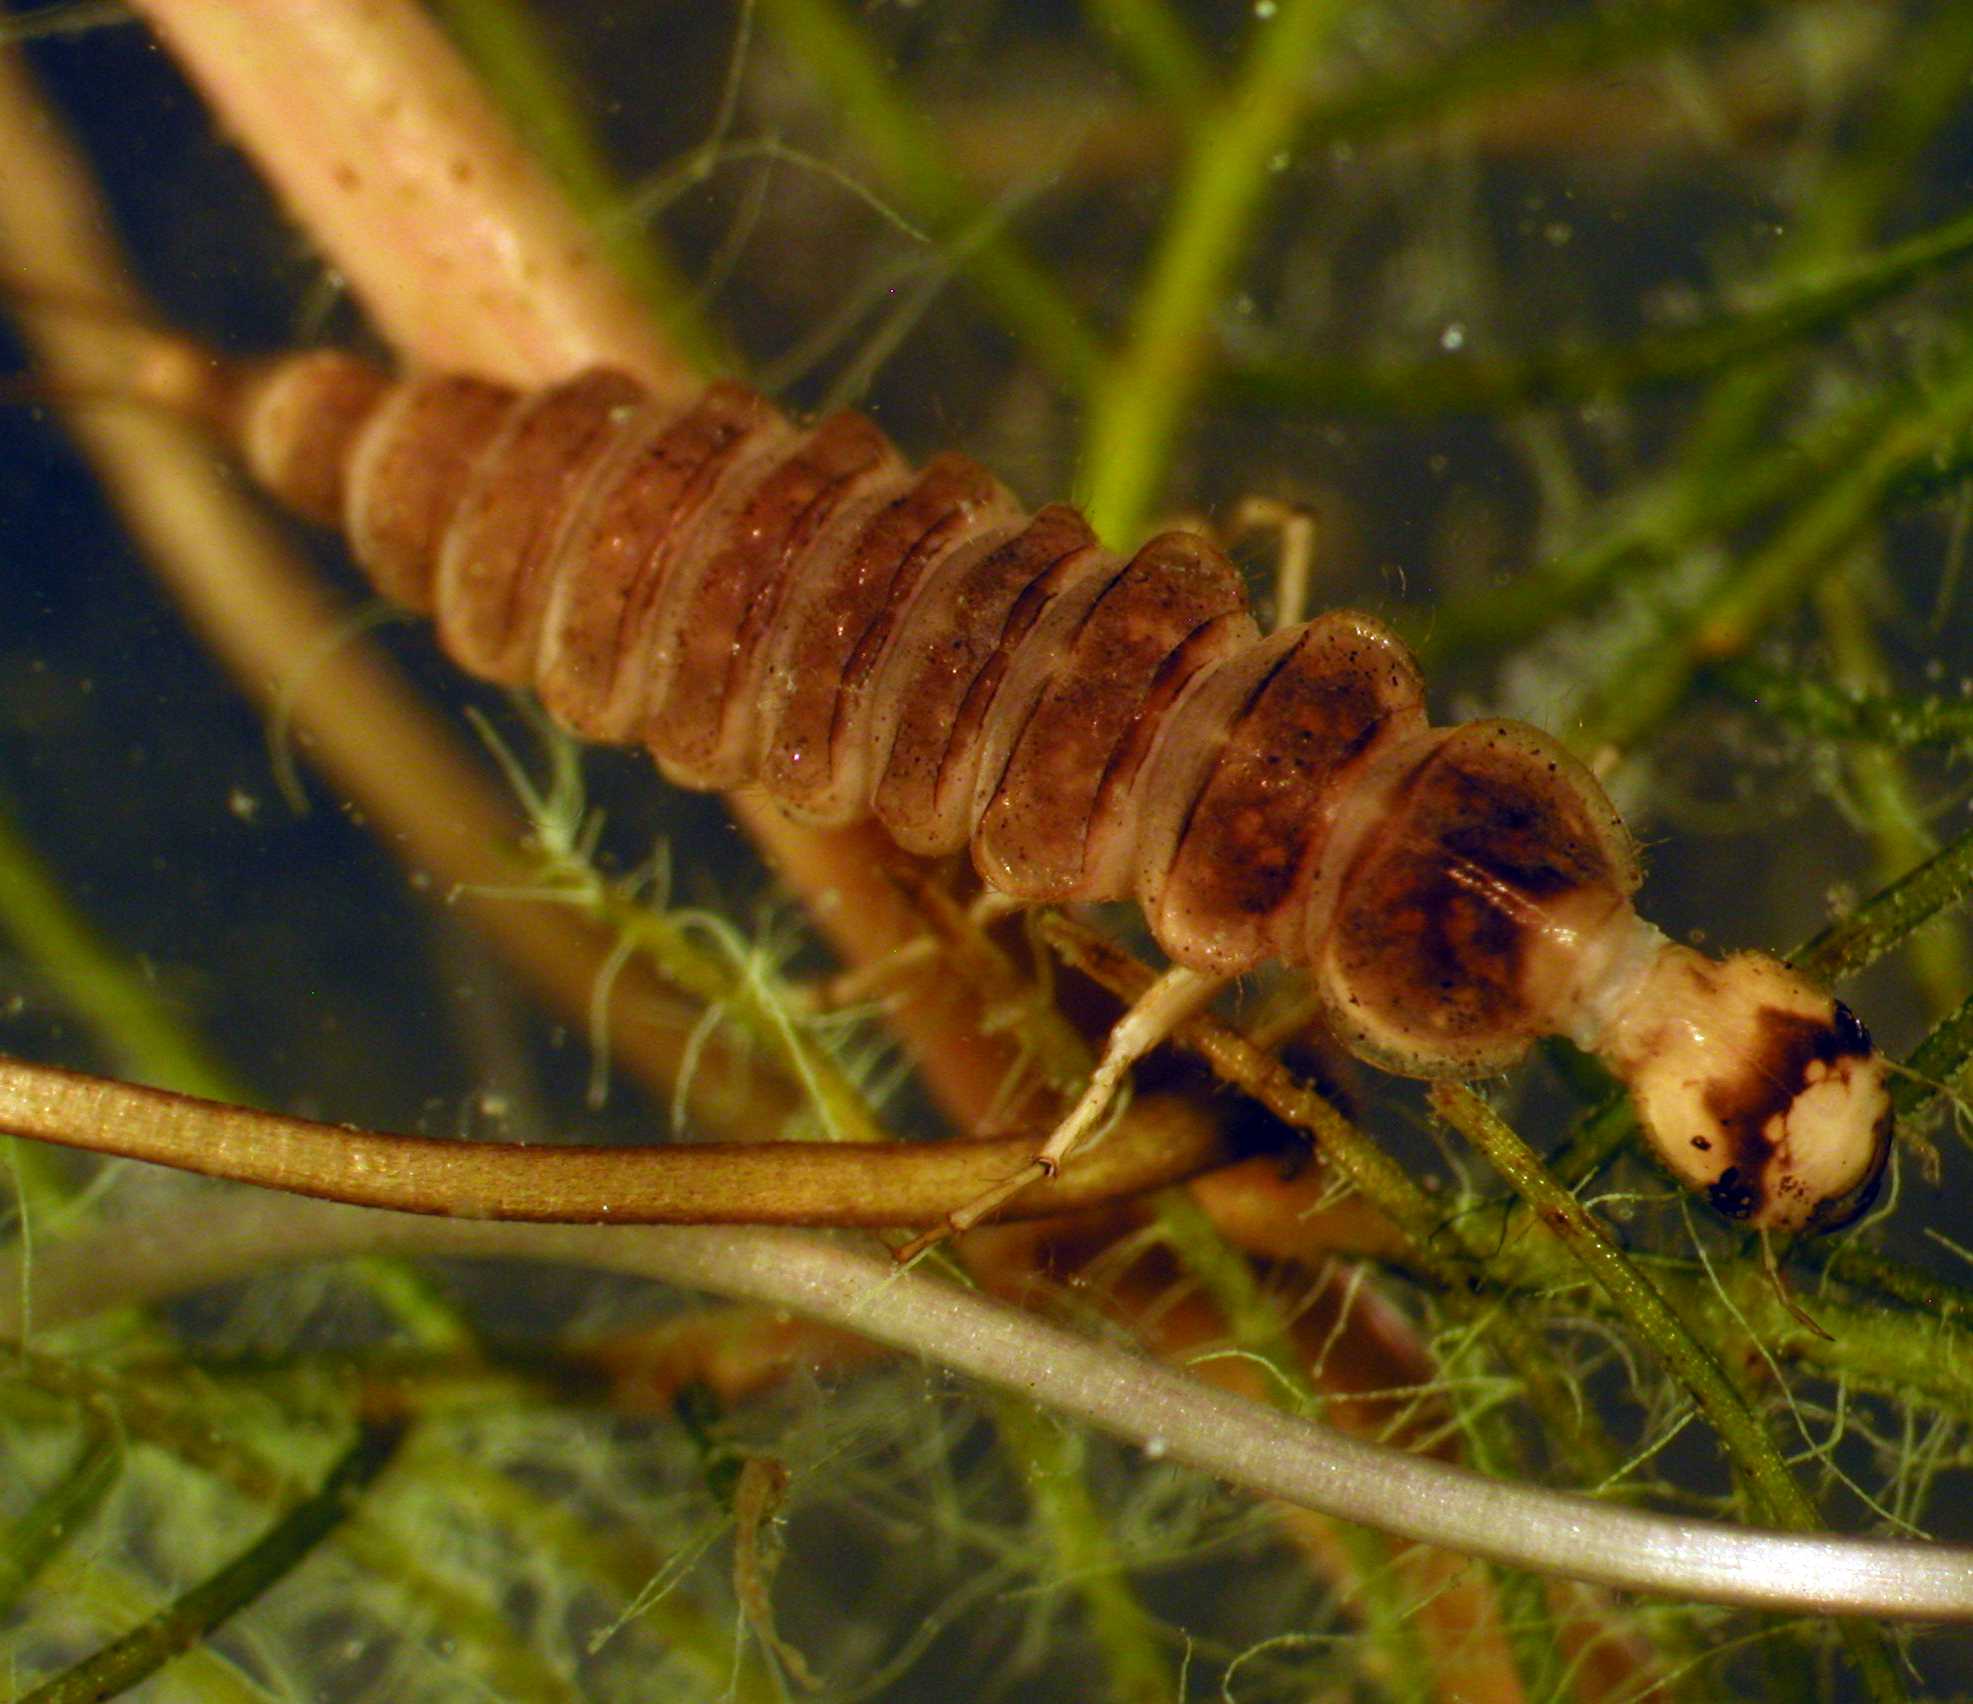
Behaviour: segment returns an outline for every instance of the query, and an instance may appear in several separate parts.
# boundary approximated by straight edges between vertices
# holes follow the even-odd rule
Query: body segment
[[[1307,966],[1338,1037],[1368,1060],[1411,1076],[1475,1075],[1503,1068],[1543,1034],[1570,1035],[1632,1083],[1650,1136],[1680,1177],[1746,1224],[1794,1230],[1840,1219],[1873,1187],[1889,1140],[1882,1067],[1850,1014],[1774,960],[1743,954],[1719,966],[1668,944],[1631,909],[1640,870],[1628,834],[1594,778],[1551,737],[1519,723],[1430,727],[1413,659],[1374,618],[1344,610],[1263,638],[1230,561],[1201,535],[1168,531],[1127,557],[1105,549],[1071,508],[1026,512],[976,463],[946,455],[914,471],[867,419],[844,413],[803,430],[743,386],[716,384],[686,408],[660,409],[623,375],[596,369],[532,397],[432,375],[393,381],[348,357],[320,353],[276,364],[237,387],[232,421],[257,476],[308,515],[340,524],[382,591],[435,614],[444,648],[475,675],[537,690],[553,716],[586,738],[644,744],[671,779],[701,789],[759,783],[792,814],[830,824],[874,814],[900,846],[930,856],[968,848],[985,882],[1022,902],[1137,899],[1160,946],[1179,967],[1223,979],[1275,958]]]

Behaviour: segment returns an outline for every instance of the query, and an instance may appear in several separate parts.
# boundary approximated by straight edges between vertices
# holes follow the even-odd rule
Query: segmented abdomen
[[[1163,950],[1197,969],[1238,973],[1272,957],[1312,963],[1339,1030],[1361,1051],[1401,1070],[1473,1072],[1505,1061],[1556,1021],[1572,985],[1571,930],[1624,904],[1637,879],[1627,840],[1596,783],[1541,733],[1509,723],[1429,729],[1417,670],[1405,647],[1372,618],[1344,610],[1263,638],[1230,561],[1197,534],[1166,532],[1127,558],[1104,549],[1074,510],[1053,505],[1031,515],[972,460],[947,454],[914,471],[866,418],[847,413],[801,429],[752,391],[721,382],[684,408],[657,405],[626,375],[598,370],[532,396],[455,375],[392,379],[345,355],[320,352],[276,363],[243,389],[237,427],[255,473],[295,507],[340,526],[383,593],[436,615],[443,647],[471,673],[536,689],[555,718],[586,738],[644,743],[673,780],[700,789],[759,783],[794,814],[829,824],[874,814],[907,850],[936,855],[967,846],[990,885],[1023,901],[1137,898]]]

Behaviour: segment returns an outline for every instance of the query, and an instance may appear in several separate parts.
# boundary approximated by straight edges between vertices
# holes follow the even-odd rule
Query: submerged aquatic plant
[[[1278,1403],[1492,1473],[1775,1525],[1919,1534],[1948,1523],[1966,1445],[1957,1240],[1926,1223],[1960,1156],[1952,1090],[1968,1047],[1956,805],[1961,445],[1972,404],[1952,160],[1973,44],[1948,10],[1679,3],[1510,16],[1290,3],[1225,22],[1121,3],[1058,35],[1011,16],[858,17],[816,0],[777,0],[737,19],[556,11],[564,67],[501,9],[456,6],[452,22],[654,297],[671,346],[753,363],[802,406],[860,397],[914,450],[960,443],[1037,498],[1074,485],[1116,537],[1164,504],[1222,508],[1255,491],[1317,504],[1321,602],[1364,602],[1409,625],[1453,700],[1536,716],[1614,772],[1652,846],[1656,909],[1731,946],[1822,934],[1801,961],[1830,978],[1878,967],[1853,999],[1899,1056],[1910,1141],[1888,1207],[1845,1239],[1788,1251],[1780,1294],[1757,1247],[1696,1216],[1626,1148],[1627,1116],[1571,1056],[1515,1079],[1497,1109],[1456,1093],[1433,1104],[1499,1168],[1495,1182],[1412,1095],[1312,1057],[1296,988],[1261,987],[1192,1039],[1217,1073],[1321,1146],[1322,1164],[1282,1181],[1299,1147],[1171,1066],[1133,1127],[1266,1151],[1192,1188],[963,1243],[974,1281]],[[710,1310],[586,1279],[447,1278],[375,1257],[144,1317],[101,1310],[301,1253],[305,1215],[128,1167],[93,1172],[17,1147],[21,1352],[5,1390],[14,1673],[81,1694],[134,1649],[192,1695],[298,1686],[391,1696],[481,1684],[504,1696],[772,1696],[814,1678],[825,1695],[1634,1697],[1944,1690],[1961,1637],[1739,1618],[1695,1600],[1639,1606],[1253,1504],[1139,1456],[757,1306]],[[536,749],[507,706],[480,701],[517,773],[534,846],[414,739],[353,639],[237,626],[242,589],[189,594],[331,779],[308,819],[280,800],[259,732],[47,463],[11,419],[3,786],[23,837],[4,884],[16,982],[5,1051],[432,1136],[644,1142],[663,1124],[730,1137],[931,1134],[941,1106],[1025,1132],[1085,1067],[1090,982],[1129,998],[1147,970],[1075,918],[988,933],[952,871],[873,872],[810,844],[788,878],[855,969],[828,966],[707,810],[625,762]],[[343,309],[219,174],[214,131],[130,31],[45,48],[176,321],[234,348],[305,340]],[[22,306],[100,343],[129,304],[105,277],[81,297],[13,257]],[[443,335],[513,340],[489,302],[452,292]],[[838,1223],[895,1169],[874,1161],[804,1211]],[[470,913],[549,991],[546,1019],[461,922]],[[452,702],[466,695],[419,638],[389,636]],[[586,1104],[602,1037],[617,1075],[606,1107]],[[392,138],[322,155],[360,178]],[[114,436],[131,412],[93,406],[79,429]],[[409,884],[358,831],[409,849]],[[1595,1242],[1603,1289],[1566,1252]],[[653,218],[682,262],[641,246]]]

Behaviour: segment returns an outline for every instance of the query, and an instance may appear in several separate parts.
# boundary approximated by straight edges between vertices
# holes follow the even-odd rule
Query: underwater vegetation
[[[369,120],[317,130],[342,94],[244,50],[190,83],[201,7],[17,11],[24,59],[89,163],[77,170],[11,70],[0,108],[0,241],[21,377],[0,433],[0,1045],[8,1129],[32,1101],[73,1141],[373,1203],[416,1180],[438,1217],[378,1216],[14,1139],[0,1403],[0,1568],[10,1697],[1057,1698],[1949,1698],[1973,1685],[1965,1628],[1826,1613],[1801,1576],[1722,1594],[1712,1573],[1635,1597],[1563,1545],[1552,1506],[1506,1504],[1492,1561],[1408,1543],[1406,1494],[1359,1526],[1288,1506],[1149,1427],[1125,1442],[1073,1419],[1076,1357],[1132,1349],[1260,1405],[1499,1479],[1714,1522],[1954,1545],[1969,1531],[1965,1067],[1973,1033],[1964,747],[1973,736],[1966,574],[1973,25],[1953,6],[1702,2],[861,7],[445,4],[433,10],[597,245],[518,247],[510,298],[471,221],[362,197],[424,171],[432,193],[520,201],[522,173],[399,123],[446,73],[352,32]],[[1333,606],[1367,610],[1417,652],[1436,722],[1509,715],[1545,727],[1606,784],[1643,849],[1641,907],[1680,942],[1779,953],[1857,1012],[1888,1059],[1899,1130],[1884,1188],[1853,1226],[1796,1242],[1722,1220],[1654,1164],[1610,1079],[1566,1043],[1474,1086],[1408,1084],[1341,1056],[1296,974],[1264,969],[1143,1066],[1118,1126],[1046,1188],[886,1281],[874,1223],[895,1246],[1021,1162],[1086,1078],[1105,1030],[1164,966],[1132,906],[997,914],[963,858],[911,859],[877,836],[796,832],[760,801],[669,788],[640,754],[578,746],[377,603],[330,536],[259,509],[222,444],[162,406],[158,363],[322,344],[539,385],[599,352],[682,396],[712,373],[742,377],[803,417],[857,405],[916,462],[960,450],[1033,505],[1067,497],[1120,550],[1181,515],[1218,524],[1266,625]],[[964,1287],[1048,1366],[982,1383],[930,1299]],[[702,1223],[640,1266],[634,1230],[463,1222],[469,1216]],[[823,1324],[789,1291],[796,1251],[862,1286]],[[201,1097],[122,1100],[45,1065]],[[152,301],[111,272],[96,195]],[[210,1101],[351,1128],[229,1122]],[[1283,573],[1309,515],[1308,584]]]

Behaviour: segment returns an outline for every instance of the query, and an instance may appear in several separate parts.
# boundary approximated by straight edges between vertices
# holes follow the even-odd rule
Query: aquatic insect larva
[[[953,1216],[960,1228],[1063,1158],[1131,1063],[1224,980],[1274,957],[1307,967],[1336,1035],[1359,1056],[1404,1075],[1475,1076],[1506,1067],[1539,1035],[1562,1034],[1601,1057],[1630,1087],[1649,1137],[1674,1173],[1744,1225],[1789,1230],[1840,1224],[1870,1198],[1888,1150],[1890,1115],[1882,1063],[1853,1015],[1774,958],[1745,952],[1718,963],[1670,942],[1631,907],[1640,872],[1630,838],[1595,779],[1547,734],[1512,721],[1430,727],[1414,660],[1375,619],[1345,610],[1263,637],[1227,557],[1199,535],[1165,532],[1127,558],[1104,549],[1074,510],[1052,505],[1030,516],[975,462],[947,454],[914,471],[870,422],[852,413],[800,428],[749,389],[719,382],[683,409],[658,406],[625,374],[596,369],[532,396],[459,375],[390,376],[328,351],[286,359],[229,383],[222,412],[258,479],[299,511],[340,528],[383,593],[436,616],[441,644],[470,673],[535,689],[558,721],[587,739],[643,743],[674,782],[706,790],[758,782],[792,814],[827,824],[874,815],[905,849],[935,855],[967,846],[990,887],[1029,903],[1135,897],[1174,969],[1119,1025],[1090,1094],[1019,1177]]]

